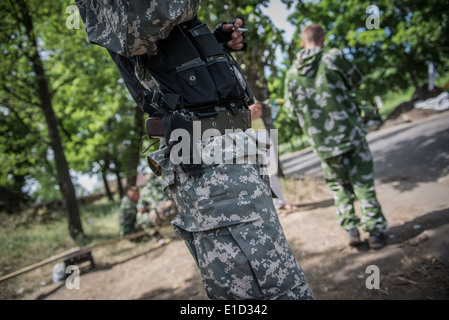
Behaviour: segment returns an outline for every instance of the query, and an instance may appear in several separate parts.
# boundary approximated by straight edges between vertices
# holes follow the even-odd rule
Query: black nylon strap
[[[191,30],[187,31],[194,45],[200,54],[202,59],[205,59],[212,56],[221,55],[224,53],[222,46],[218,42],[216,38],[209,29],[206,24],[202,24],[197,26]]]
[[[165,59],[166,67],[168,70],[172,70],[181,65],[187,62],[195,59],[200,56],[198,52],[195,47],[187,36],[181,31],[181,27],[177,26],[179,27],[174,29],[173,30],[168,38],[163,40],[159,41],[158,47],[164,55]]]
[[[161,108],[161,104],[162,94],[158,92],[148,91],[146,91],[146,93],[143,98],[142,101],[142,110],[151,116],[155,116],[156,114],[160,114],[165,113],[165,109]]]

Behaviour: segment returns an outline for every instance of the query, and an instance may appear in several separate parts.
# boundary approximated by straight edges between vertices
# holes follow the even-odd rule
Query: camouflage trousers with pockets
[[[178,235],[184,240],[196,263],[201,273],[203,285],[210,299],[268,299],[283,300],[312,299],[313,295],[309,287],[305,276],[299,264],[295,258],[287,242],[270,194],[267,189],[266,194],[261,194],[257,200],[257,218],[245,222],[226,224],[216,228],[196,231],[188,231],[174,224],[173,226]],[[231,205],[227,215],[239,215],[239,209]],[[247,168],[244,170],[257,170],[257,166],[253,168]],[[267,185],[268,181],[264,182],[260,181],[261,184]],[[245,211],[241,211],[242,217]]]
[[[373,165],[372,155],[365,139],[357,147],[350,151],[335,157],[325,159],[321,159],[321,163],[325,180],[327,185],[333,193],[337,214],[337,219],[341,226],[346,230],[362,225],[365,231],[370,233],[379,232],[385,232],[388,226],[380,205],[377,199],[374,182]],[[361,219],[355,214],[354,205],[355,198],[360,201],[361,215]]]
[[[253,147],[255,136],[244,132],[230,135],[228,134],[204,141],[203,150],[211,150],[213,145],[222,146],[228,138],[247,147],[243,153],[225,152],[229,149],[223,149],[223,156],[219,162],[204,166],[204,172],[199,176],[188,176],[176,165],[169,161],[169,151],[162,149],[150,155],[150,165],[156,173],[159,167],[163,186],[169,189],[178,207],[178,214],[171,222],[175,231],[184,240],[200,271],[204,287],[210,299],[314,299],[307,280],[286,239],[274,206],[269,187],[269,176],[261,173],[262,164],[248,160],[259,152],[257,147]]]

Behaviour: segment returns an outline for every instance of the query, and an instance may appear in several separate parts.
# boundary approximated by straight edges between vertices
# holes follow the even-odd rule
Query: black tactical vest
[[[249,105],[253,103],[254,99],[241,70],[231,55],[221,45],[205,24],[195,19],[177,26],[170,34],[169,37],[158,42],[158,54],[151,56],[146,55],[138,57],[137,62],[138,66],[146,68],[159,85],[161,94],[152,92],[145,97],[144,110],[151,115],[152,110],[149,106],[155,106],[158,111],[163,113],[179,109],[184,109],[194,112],[212,108],[217,105],[223,106],[227,104],[231,105]]]
[[[203,128],[221,124],[221,130],[226,129],[228,124],[233,123],[236,129],[246,130],[245,126],[250,128],[251,122],[248,106],[254,103],[254,98],[241,70],[232,56],[218,41],[205,24],[195,18],[174,28],[168,37],[158,42],[158,53],[154,55],[144,55],[132,57],[124,57],[109,50],[110,55],[117,65],[128,89],[135,100],[150,117],[160,117],[167,146],[172,148],[177,142],[170,139],[172,130],[181,128],[192,134],[193,120],[200,120]],[[159,90],[153,92],[145,88],[136,74],[135,67],[142,74],[149,73],[158,84]],[[183,170],[189,174],[199,174],[204,171],[202,165],[191,162],[186,164],[180,163]],[[191,158],[193,154],[193,138],[190,142]]]

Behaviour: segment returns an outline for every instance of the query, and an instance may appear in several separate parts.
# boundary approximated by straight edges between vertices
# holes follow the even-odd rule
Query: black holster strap
[[[162,93],[158,92],[148,91],[146,95],[143,98],[142,105],[142,109],[152,117],[155,113],[166,113],[173,110],[177,109],[180,103],[181,96],[174,94],[168,93],[163,95]]]
[[[162,95],[158,92],[154,92],[150,91],[144,95],[142,99],[142,103],[141,103],[143,111],[152,116],[159,112],[159,113],[164,111],[159,108],[159,101]]]

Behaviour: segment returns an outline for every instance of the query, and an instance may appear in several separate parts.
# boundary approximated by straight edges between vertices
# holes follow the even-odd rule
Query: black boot
[[[368,238],[369,246],[372,249],[379,249],[385,246],[387,238],[386,234],[383,232],[373,232],[375,233],[370,233],[369,240]]]
[[[347,229],[348,243],[351,246],[357,246],[361,244],[360,235],[358,229],[355,227],[352,228],[348,230]]]

